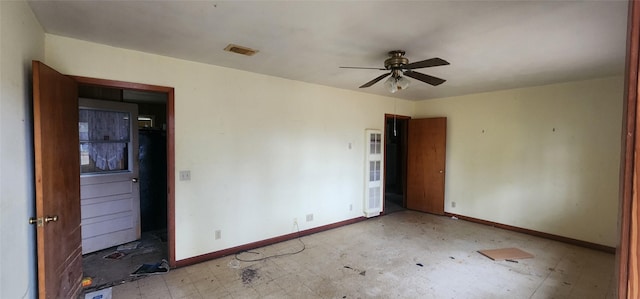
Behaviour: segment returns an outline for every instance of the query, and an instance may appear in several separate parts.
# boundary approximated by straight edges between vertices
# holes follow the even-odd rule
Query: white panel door
[[[83,99],[79,99],[79,122],[81,175],[80,181],[82,244],[82,253],[85,254],[136,240],[141,237],[138,173],[138,148],[137,105],[128,103]]]

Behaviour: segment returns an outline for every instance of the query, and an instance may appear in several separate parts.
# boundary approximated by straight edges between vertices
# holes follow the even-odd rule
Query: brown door
[[[77,85],[74,80],[61,74],[40,62],[34,61],[32,65],[33,75],[34,141],[36,197],[38,275],[39,298],[76,298],[81,290],[82,268],[80,214],[80,205],[78,113]]]
[[[431,213],[440,215],[444,215],[444,190],[445,174],[446,140],[446,118],[429,118],[425,119],[409,119],[408,134],[407,163],[407,196],[406,201],[408,209]]]

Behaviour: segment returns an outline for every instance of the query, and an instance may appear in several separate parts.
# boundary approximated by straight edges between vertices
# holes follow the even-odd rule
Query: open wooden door
[[[36,198],[36,218],[31,221],[37,225],[37,249],[39,298],[76,298],[81,290],[82,269],[80,211],[80,181],[77,84],[74,80],[35,60],[32,64],[33,76],[34,143]]]
[[[409,209],[441,215],[444,214],[445,161],[446,155],[446,118],[428,118],[424,119],[409,119],[408,132],[407,165],[407,182],[406,207]]]

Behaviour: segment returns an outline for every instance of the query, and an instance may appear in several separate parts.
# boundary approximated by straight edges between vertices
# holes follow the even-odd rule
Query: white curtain
[[[80,142],[85,141],[86,149],[91,159],[95,162],[95,166],[102,170],[118,170],[120,163],[125,157],[126,144],[130,141],[130,118],[129,113],[95,110],[81,109],[79,112],[79,122],[81,123],[80,136]]]

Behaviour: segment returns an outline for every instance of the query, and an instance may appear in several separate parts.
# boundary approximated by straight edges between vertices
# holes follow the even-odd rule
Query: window
[[[81,166],[81,174],[98,173],[129,170],[129,144],[131,140],[130,133],[130,114],[126,112],[121,112],[85,109],[80,108],[79,113],[80,164]]]

